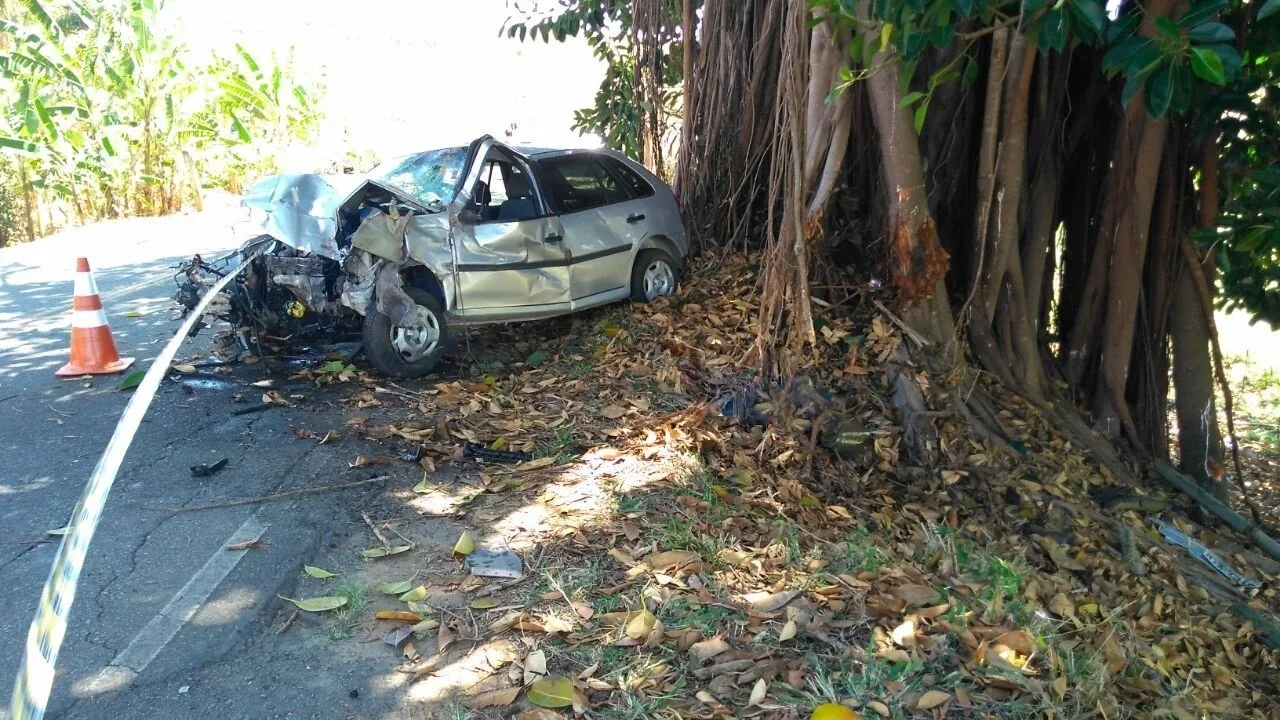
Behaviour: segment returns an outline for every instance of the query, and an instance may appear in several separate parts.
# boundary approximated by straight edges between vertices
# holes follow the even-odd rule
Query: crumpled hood
[[[336,235],[337,211],[341,204],[356,188],[368,179],[362,175],[316,174],[281,174],[264,178],[247,189],[240,203],[251,211],[250,223],[260,228],[262,232],[292,247],[334,259],[339,257]]]

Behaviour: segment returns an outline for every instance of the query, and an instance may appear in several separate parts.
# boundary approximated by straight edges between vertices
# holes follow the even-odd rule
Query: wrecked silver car
[[[368,360],[375,369],[394,378],[430,373],[449,346],[451,330],[466,325],[547,318],[624,300],[649,301],[674,292],[689,247],[671,188],[639,164],[617,152],[511,147],[484,135],[466,147],[431,150],[392,160],[361,176],[277,175],[251,186],[242,201],[258,234],[239,250],[240,258],[255,256],[246,272],[214,303],[212,313],[240,330],[241,338],[289,338],[359,329]],[[179,299],[189,309],[224,270],[197,257],[178,271]]]

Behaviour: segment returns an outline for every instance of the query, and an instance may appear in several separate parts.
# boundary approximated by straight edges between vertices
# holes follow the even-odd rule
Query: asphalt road
[[[333,449],[297,440],[290,427],[311,420],[322,425],[337,412],[332,403],[236,416],[232,396],[255,379],[286,376],[265,364],[237,367],[234,375],[199,378],[189,389],[167,380],[157,396],[123,464],[81,576],[50,704],[50,717],[343,717],[338,705],[359,669],[332,668],[329,681],[306,688],[287,673],[276,673],[277,691],[260,666],[282,650],[262,641],[278,593],[292,588],[300,567],[318,548],[351,531],[352,491],[310,496],[293,501],[189,512],[184,507],[263,495],[282,489],[359,480]],[[123,220],[97,224],[29,245],[0,250],[0,600],[0,720],[7,720],[9,693],[36,603],[57,547],[47,531],[64,526],[130,395],[114,390],[120,376],[65,380],[52,375],[67,357],[74,258],[89,257],[120,354],[137,357],[135,368],[145,369],[178,326],[171,266],[197,252],[207,255],[234,248],[228,209],[195,215]],[[230,465],[210,479],[194,479],[187,468],[226,457]],[[265,548],[239,552],[224,551],[227,544],[259,537],[267,541]],[[178,358],[209,349],[208,333],[187,341]],[[302,664],[324,658],[325,647],[302,650]],[[258,691],[278,699],[281,710],[268,710]]]

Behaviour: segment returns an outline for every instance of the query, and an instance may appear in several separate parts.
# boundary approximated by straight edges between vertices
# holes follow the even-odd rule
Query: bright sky
[[[521,42],[498,35],[502,25],[513,14],[505,0],[381,0],[361,2],[324,0],[169,0],[164,12],[179,25],[181,36],[199,59],[214,48],[228,53],[236,41],[261,58],[294,47],[297,76],[327,85],[321,143],[326,152],[367,148],[387,157],[422,149],[465,143],[486,132],[500,138],[510,122],[519,125],[514,141],[547,144],[595,144],[571,131],[573,110],[590,105],[604,70],[583,40],[564,43]]]

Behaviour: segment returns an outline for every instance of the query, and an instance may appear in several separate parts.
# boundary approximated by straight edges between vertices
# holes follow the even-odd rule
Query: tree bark
[[[682,54],[683,92],[682,96],[683,114],[678,162],[681,166],[692,162],[692,134],[696,123],[695,72],[696,40],[695,41],[697,20],[693,0],[683,0],[682,9],[682,22],[683,50]],[[681,178],[688,176],[687,172],[675,173],[673,184],[678,195]]]
[[[1195,478],[1200,484],[1220,498],[1225,498],[1225,490],[1210,471],[1214,464],[1222,464],[1221,439],[1217,421],[1217,410],[1213,392],[1212,367],[1209,352],[1208,329],[1203,317],[1199,294],[1184,270],[1176,285],[1170,330],[1173,349],[1173,374],[1179,443],[1179,464],[1181,471]]]
[[[1174,355],[1173,369],[1179,444],[1179,468],[1219,498],[1226,499],[1225,485],[1220,481],[1223,453],[1213,386],[1213,368],[1210,353],[1210,328],[1202,308],[1202,299],[1190,272],[1187,266],[1181,274],[1174,293],[1173,317],[1170,329]],[[1200,204],[1197,224],[1201,227],[1213,227],[1220,209],[1216,144],[1211,139],[1205,143],[1201,166]],[[1200,262],[1204,273],[1211,281],[1216,270],[1211,253]]]
[[[885,47],[872,59],[872,71],[867,81],[871,109],[878,136],[884,185],[887,193],[887,233],[891,263],[905,322],[939,349],[941,356],[936,360],[945,361],[953,346],[950,308],[945,287],[945,276],[948,258],[939,241],[935,222],[929,210],[919,146],[911,110],[902,106],[901,62],[894,48]],[[894,401],[902,415],[904,442],[914,461],[925,465],[931,464],[938,450],[937,432],[926,416],[923,394],[899,357],[900,366],[891,373],[895,388]],[[860,21],[871,23],[870,0],[859,0],[857,7]]]
[[[949,344],[951,337],[951,321],[944,283],[948,257],[939,242],[935,223],[929,211],[920,153],[911,110],[902,106],[901,63],[895,49],[888,47],[877,53],[872,60],[873,69],[867,81],[872,113],[878,134],[884,184],[888,195],[887,230],[893,275],[906,321],[933,343]],[[869,0],[858,0],[859,17],[865,22],[870,22]]]

